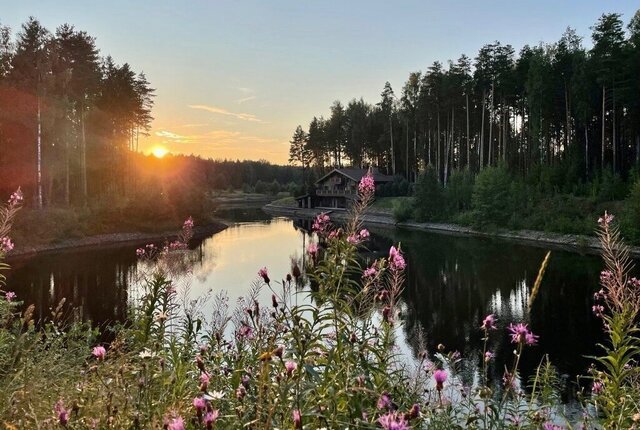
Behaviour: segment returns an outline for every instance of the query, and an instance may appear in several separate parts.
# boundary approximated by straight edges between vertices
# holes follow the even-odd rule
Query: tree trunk
[[[84,103],[82,103],[81,108],[81,178],[82,202],[83,206],[87,206],[88,202],[87,181],[86,149],[86,134],[85,130],[84,109]]]
[[[588,132],[588,128],[585,122],[584,134],[585,136],[585,172],[587,177],[588,177],[589,171],[589,147]]]
[[[438,108],[437,117],[437,170],[438,178],[440,181],[441,175],[441,156],[440,133],[441,135],[440,128],[440,112]]]
[[[604,84],[602,90],[602,110],[601,133],[601,171],[604,171],[605,160],[604,156],[605,152],[605,98],[606,92]]]
[[[492,124],[493,126],[493,120],[492,115],[493,117],[494,103],[494,84],[492,81],[491,92],[491,107],[489,111],[489,148],[488,161],[488,165],[492,165],[493,159],[493,153],[492,155],[493,148],[492,135],[493,129]]]
[[[41,112],[41,107],[40,96],[38,93],[37,100],[37,161],[37,205],[38,209],[43,209],[43,200],[42,177],[42,135]]]
[[[467,151],[467,161],[466,159],[467,165],[467,170],[470,170],[470,143],[469,122],[469,103],[468,92],[466,95],[466,129]]]
[[[391,155],[392,173],[394,177],[396,173],[395,164],[395,156],[394,151],[393,132],[392,121],[392,117],[390,114],[389,118],[390,128],[390,135],[391,151]]]
[[[615,86],[612,90],[613,105],[612,110],[613,110],[612,121],[612,151],[613,153],[612,170],[615,174],[616,171],[617,159],[617,152],[616,129],[616,107]]]
[[[486,95],[486,91],[483,91],[482,112],[481,129],[479,149],[479,170],[482,170],[484,166],[484,137],[485,117]]]
[[[565,100],[566,129],[565,130],[565,149],[569,149],[568,148],[571,142],[571,134],[570,117],[570,113],[569,98],[567,86],[565,78],[564,84]]]

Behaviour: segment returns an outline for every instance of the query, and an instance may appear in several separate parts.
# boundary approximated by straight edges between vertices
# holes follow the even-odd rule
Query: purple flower
[[[436,390],[441,391],[443,387],[443,385],[447,378],[447,374],[446,370],[438,369],[434,372],[433,376],[436,382]]]
[[[14,249],[14,245],[13,243],[9,237],[1,237],[0,240],[0,253],[5,253],[5,254],[9,252]]]
[[[271,283],[270,282],[270,280],[268,276],[267,268],[265,266],[258,271],[258,275],[263,278],[264,282],[267,284]]]
[[[211,429],[213,424],[216,422],[219,416],[219,410],[215,409],[210,412],[207,413],[204,417],[204,422],[207,428],[207,429]]]
[[[183,224],[183,229],[192,229],[194,226],[194,222],[192,218],[193,217],[190,217],[186,219]]]
[[[185,428],[184,421],[182,417],[179,416],[174,418],[168,423],[167,429],[170,430],[185,430]]]
[[[322,214],[317,215],[312,226],[312,230],[320,234],[324,234],[328,230],[330,223],[330,219],[328,215],[324,213],[320,213]]]
[[[237,388],[236,393],[236,397],[237,399],[242,401],[246,395],[246,388],[242,385],[241,385]]]
[[[380,396],[377,402],[377,408],[380,409],[385,409],[390,407],[391,405],[391,399],[388,393],[387,392],[383,392]]]
[[[593,307],[592,305],[592,310],[595,316],[601,318],[603,315],[604,310],[604,306],[600,305],[594,305]]]
[[[490,314],[485,317],[481,326],[481,329],[486,330],[494,330],[497,328],[496,325],[496,319],[494,314]]]
[[[23,194],[20,188],[19,188],[13,193],[12,193],[7,203],[11,206],[15,206],[19,204],[23,201]]]
[[[318,253],[319,249],[318,245],[315,243],[310,243],[308,246],[307,251],[310,256],[314,259],[317,258]]]
[[[251,339],[253,336],[253,331],[250,326],[246,324],[242,324],[242,325],[239,329],[237,335],[238,338],[244,338]]]
[[[392,245],[389,252],[389,264],[391,269],[396,272],[404,270],[406,266],[406,263],[399,248],[397,249]]]
[[[363,197],[367,196],[372,196],[375,192],[375,184],[370,168],[366,175],[362,177],[359,183],[358,190]]]
[[[565,430],[565,427],[557,425],[554,424],[550,422],[547,422],[543,424],[543,430]]]
[[[484,361],[487,362],[491,361],[493,359],[494,355],[492,352],[488,351],[486,351],[484,355]]]
[[[407,430],[410,428],[408,424],[403,415],[400,415],[396,412],[390,412],[378,418],[378,423],[386,430]]]
[[[12,291],[9,291],[5,293],[5,298],[7,302],[11,302],[17,297],[16,293]]]
[[[372,266],[364,270],[363,275],[363,277],[368,278],[372,278],[376,276],[377,274],[377,269],[375,263]]]
[[[528,328],[527,324],[521,323],[515,325],[511,323],[508,328],[511,336],[511,342],[517,344],[535,345],[537,342],[538,336],[534,335]]]
[[[95,346],[92,351],[92,355],[99,360],[104,360],[106,355],[106,350],[104,347],[100,346]]]
[[[303,428],[302,427],[302,421],[301,414],[300,410],[296,409],[295,408],[292,412],[292,417],[294,425],[294,428],[299,429]]]
[[[291,376],[293,373],[297,368],[298,367],[296,362],[292,361],[287,361],[285,364],[285,368],[288,376]]]
[[[604,386],[602,382],[600,381],[594,381],[592,385],[592,389],[591,390],[593,395],[598,395],[602,393]]]
[[[68,422],[69,418],[68,410],[64,407],[64,403],[62,399],[61,399],[56,402],[56,403],[54,407],[54,411],[57,416],[58,420],[58,421],[62,426],[66,426]]]
[[[195,409],[199,412],[200,412],[206,408],[206,402],[204,398],[200,397],[195,397],[192,402]]]
[[[358,236],[354,234],[352,234],[348,236],[346,240],[347,242],[353,245],[356,245],[361,242]]]
[[[415,405],[414,403],[407,415],[408,420],[409,419],[414,419],[420,416],[420,406],[416,403]]]
[[[358,234],[360,239],[363,240],[370,237],[370,234],[368,230],[366,229],[362,229]]]

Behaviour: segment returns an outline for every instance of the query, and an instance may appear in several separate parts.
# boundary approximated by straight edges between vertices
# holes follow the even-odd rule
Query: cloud
[[[249,96],[247,97],[246,97],[236,100],[237,103],[240,104],[244,103],[248,101],[256,99],[256,96]]]
[[[249,121],[254,122],[264,122],[256,117],[255,115],[246,113],[237,113],[231,112],[225,109],[213,106],[203,105],[188,105],[189,108],[202,110],[213,113],[227,116],[231,116],[241,120]]]
[[[159,137],[165,138],[173,140],[181,140],[185,137],[165,130],[160,130],[155,132],[155,135]]]
[[[240,87],[237,89],[241,92],[246,94],[253,93],[253,90],[250,88],[244,87]]]

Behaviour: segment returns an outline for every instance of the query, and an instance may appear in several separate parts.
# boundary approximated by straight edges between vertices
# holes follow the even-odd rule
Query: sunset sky
[[[110,54],[117,63],[128,62],[138,71],[144,71],[157,93],[151,136],[143,141],[143,149],[148,152],[160,144],[175,153],[197,154],[213,158],[262,159],[283,164],[287,162],[290,137],[298,123],[306,127],[314,115],[328,115],[328,107],[336,99],[344,101],[361,96],[370,102],[376,102],[386,80],[390,81],[398,96],[409,72],[426,69],[434,60],[457,59],[463,52],[473,58],[483,44],[496,40],[511,44],[518,50],[525,44],[556,41],[568,25],[574,27],[590,46],[590,27],[603,12],[620,12],[627,23],[639,5],[635,2],[567,1],[548,0],[528,1],[344,1],[259,0],[247,1],[102,1],[26,1],[4,0],[0,15],[0,22],[16,30],[32,14],[51,30],[66,21],[94,36],[103,55]]]

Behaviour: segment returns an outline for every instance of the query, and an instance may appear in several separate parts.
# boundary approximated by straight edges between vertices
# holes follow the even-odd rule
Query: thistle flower
[[[205,409],[206,407],[206,402],[204,398],[200,397],[195,397],[192,402],[194,407],[198,412],[199,413]]]
[[[200,390],[204,392],[207,391],[208,386],[210,379],[209,375],[206,373],[201,373],[199,378],[200,384]]]
[[[396,412],[390,412],[378,418],[378,423],[386,430],[409,430],[409,426],[403,415],[400,415]]]
[[[278,302],[275,294],[272,294],[272,305],[274,308],[278,308]]]
[[[301,414],[300,410],[296,409],[295,408],[292,412],[292,417],[295,429],[301,429],[302,427],[302,423]]]
[[[288,376],[291,376],[293,373],[297,368],[298,367],[296,362],[292,361],[287,361],[285,364],[285,368]]]
[[[443,389],[443,385],[447,378],[447,374],[446,370],[438,369],[434,372],[433,376],[436,382],[436,388],[439,392]]]
[[[416,403],[415,403],[407,414],[406,413],[407,419],[414,419],[420,416],[420,406]]]
[[[509,325],[508,329],[511,335],[511,342],[515,344],[535,345],[537,342],[538,336],[534,335],[528,328],[527,324],[521,323],[514,325],[513,323]]]
[[[61,399],[56,402],[56,403],[54,407],[54,411],[57,417],[59,424],[66,427],[67,424],[69,419],[69,415],[68,410],[64,407],[64,403],[62,399]]]
[[[362,177],[359,183],[358,189],[359,193],[364,197],[372,196],[375,192],[375,182],[371,173],[371,170],[369,170],[366,175]]]
[[[17,297],[16,293],[12,291],[9,291],[5,293],[5,298],[7,302],[11,302]]]
[[[494,314],[490,314],[485,317],[481,326],[481,330],[482,329],[486,331],[490,330],[494,330],[497,328],[496,325],[496,319]]]
[[[95,346],[92,351],[92,355],[97,359],[101,361],[105,359],[106,353],[106,349],[102,346]]]
[[[391,404],[391,399],[388,393],[387,392],[383,392],[380,396],[378,400],[376,405],[378,409],[386,409],[390,407],[392,403]]]
[[[271,283],[270,282],[270,280],[268,276],[267,268],[265,266],[258,271],[258,275],[263,278],[264,282],[267,284]]]
[[[215,409],[210,412],[207,413],[204,417],[204,423],[207,429],[211,429],[213,425],[217,420],[219,416],[219,410]]]
[[[185,426],[183,418],[179,416],[178,416],[174,418],[168,423],[167,428],[169,430],[185,430]]]

